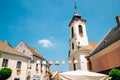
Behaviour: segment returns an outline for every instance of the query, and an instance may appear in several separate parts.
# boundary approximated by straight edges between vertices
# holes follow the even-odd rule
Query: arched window
[[[73,27],[71,28],[72,38],[74,37],[74,31]]]
[[[83,36],[83,32],[82,27],[80,24],[78,27],[80,36],[82,37]]]
[[[72,43],[72,49],[74,49],[74,43]]]

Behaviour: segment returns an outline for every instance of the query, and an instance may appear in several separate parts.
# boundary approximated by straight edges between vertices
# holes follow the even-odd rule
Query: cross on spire
[[[77,9],[76,2],[74,8]]]

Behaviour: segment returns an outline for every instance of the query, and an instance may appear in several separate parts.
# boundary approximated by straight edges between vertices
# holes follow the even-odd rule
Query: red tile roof
[[[89,42],[88,46],[80,46],[79,50],[84,51],[90,51],[94,49],[98,43],[96,42]]]
[[[32,48],[23,42],[28,49],[33,53],[33,56],[35,56],[44,60],[46,60],[41,56],[43,55],[39,55],[41,54],[34,48]]]
[[[28,56],[23,53],[20,52],[11,47],[6,43],[2,41],[0,41],[0,52],[3,52],[11,54],[20,56],[30,58]]]

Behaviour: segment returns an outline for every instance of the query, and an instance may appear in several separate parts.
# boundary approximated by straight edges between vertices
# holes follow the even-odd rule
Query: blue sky
[[[0,0],[0,40],[5,40],[7,41],[15,47],[20,41],[23,41],[32,47],[36,48],[47,60],[51,60],[55,62],[56,60],[60,61],[64,60],[67,61],[68,54],[69,48],[69,39],[70,37],[68,24],[72,18],[74,11],[74,3],[76,2],[79,13],[82,17],[82,18],[87,20],[87,21],[86,25],[88,38],[90,42],[99,42],[109,30],[115,26],[116,26],[116,22],[115,17],[120,14],[120,0]],[[67,62],[66,65],[60,65],[58,66],[52,65],[51,68],[53,70],[59,69],[59,71],[65,71],[69,70]]]

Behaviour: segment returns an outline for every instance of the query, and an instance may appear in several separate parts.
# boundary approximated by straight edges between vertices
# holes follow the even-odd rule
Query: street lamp
[[[50,61],[48,62],[50,66],[51,65],[53,64],[53,61]]]
[[[55,65],[59,65],[59,61],[57,61],[56,60]]]
[[[78,60],[76,58],[73,63],[76,64],[78,64]]]
[[[64,65],[65,63],[64,59],[61,63],[62,64]]]

